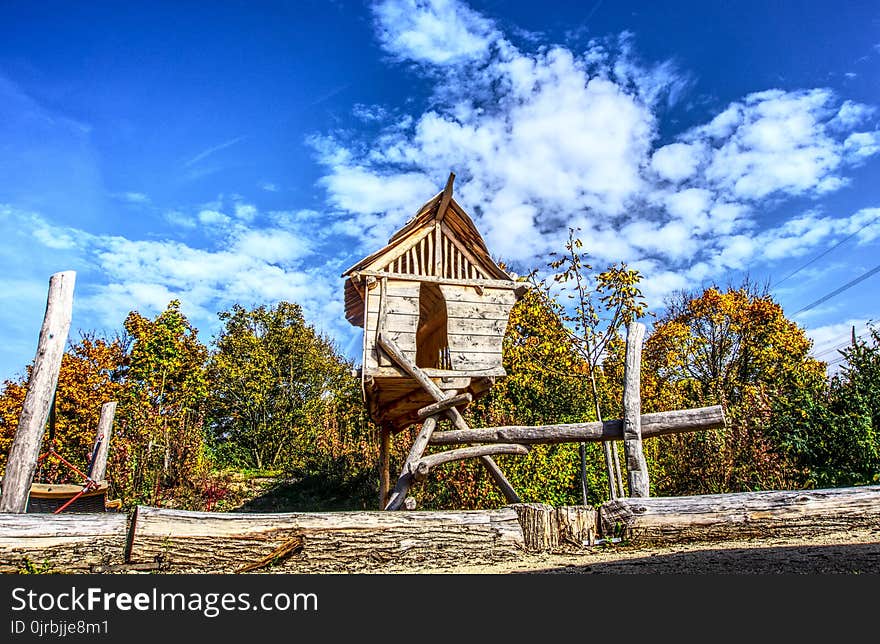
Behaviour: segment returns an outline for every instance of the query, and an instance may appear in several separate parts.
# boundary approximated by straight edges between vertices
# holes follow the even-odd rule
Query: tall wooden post
[[[389,500],[390,488],[390,457],[391,431],[387,428],[380,428],[380,447],[379,458],[380,462],[379,497],[379,505],[380,509],[384,509]]]
[[[96,434],[96,440],[99,440],[98,450],[94,457],[94,461],[91,466],[91,479],[99,482],[106,479],[106,468],[108,456],[108,452],[117,402],[111,401],[102,405],[100,417]]]
[[[624,411],[623,426],[625,455],[630,497],[649,497],[649,479],[646,461],[643,452],[641,428],[640,374],[642,343],[645,332],[645,325],[632,321],[627,330],[624,377],[623,407]]]
[[[19,422],[7,462],[0,500],[0,512],[25,513],[26,506],[46,425],[55,391],[72,315],[75,271],[67,271],[54,274],[50,277],[47,304],[33,367]]]

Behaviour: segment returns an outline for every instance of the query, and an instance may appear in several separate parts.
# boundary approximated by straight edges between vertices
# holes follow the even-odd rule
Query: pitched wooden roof
[[[363,326],[363,286],[354,284],[351,278],[361,271],[416,274],[434,278],[455,279],[479,279],[512,281],[510,277],[491,257],[485,242],[470,217],[451,195],[455,173],[451,173],[445,188],[422,206],[412,218],[390,238],[386,246],[361,260],[342,273],[343,277],[349,276],[345,283],[345,299],[346,317],[352,325]],[[427,258],[437,258],[435,263]]]

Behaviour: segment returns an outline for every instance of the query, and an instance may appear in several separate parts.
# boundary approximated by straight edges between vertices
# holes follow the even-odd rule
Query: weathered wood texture
[[[109,512],[93,514],[22,514],[8,513],[0,514],[0,573],[26,572],[29,566],[48,572],[88,572],[95,566],[122,563],[127,527],[126,514]]]
[[[109,451],[109,446],[112,435],[112,428],[117,402],[111,401],[102,405],[99,421],[96,433],[96,440],[101,440],[91,468],[91,478],[96,481],[103,481],[106,477],[106,468]]]
[[[24,513],[46,425],[57,384],[58,376],[71,322],[76,272],[66,271],[53,274],[50,278],[46,309],[39,337],[36,355],[18,425],[8,457],[0,500],[0,512]]]
[[[387,428],[380,429],[379,464],[380,468],[379,493],[379,508],[383,509],[388,502],[391,488],[390,483],[390,462],[391,440],[391,431]]]
[[[805,534],[859,527],[880,528],[880,486],[810,490],[753,492],[675,497],[631,498],[608,502],[599,508],[602,533],[607,536],[622,536],[638,542],[677,542],[731,538]]]
[[[624,416],[623,421],[624,447],[629,492],[631,497],[649,497],[649,475],[642,444],[641,419],[640,378],[642,343],[645,333],[645,325],[633,321],[628,327],[627,332],[625,355],[623,405]]]
[[[573,547],[578,548],[594,545],[598,527],[597,520],[598,514],[595,508],[587,506],[571,506],[556,508],[546,504],[534,503],[512,505],[519,518],[526,550],[532,552],[545,552],[558,550],[564,547]]]
[[[153,561],[161,556],[173,572],[232,572],[250,563],[263,561],[271,553],[298,536],[303,539],[302,551],[291,556],[273,569],[285,572],[354,572],[368,570],[384,562],[393,563],[440,562],[451,565],[467,562],[486,562],[517,559],[523,548],[523,538],[516,512],[510,508],[482,511],[442,512],[356,512],[259,514],[190,512],[141,506],[138,512],[137,528],[131,562]]]
[[[592,442],[621,440],[623,436],[623,422],[619,419],[597,422],[534,426],[504,426],[440,432],[432,435],[431,444],[510,443],[533,444],[545,444],[571,442]],[[645,414],[641,416],[642,437],[647,437],[720,428],[724,426],[724,417],[721,405],[702,408]]]

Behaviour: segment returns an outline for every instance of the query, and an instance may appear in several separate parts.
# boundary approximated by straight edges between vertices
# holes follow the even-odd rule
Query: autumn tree
[[[90,334],[83,334],[77,342],[71,343],[62,358],[55,397],[54,448],[63,457],[85,472],[95,440],[102,403],[117,399],[122,388],[121,373],[124,357],[124,350],[119,340],[109,340]],[[18,423],[32,366],[28,366],[26,377],[17,381],[7,380],[0,395],[0,459],[5,463]],[[67,480],[79,482],[79,476],[50,458],[36,475],[41,480],[56,482]],[[43,440],[48,441],[48,427]],[[43,452],[49,446],[44,442]]]
[[[796,473],[769,430],[774,403],[804,386],[814,389],[824,382],[824,366],[808,355],[812,344],[798,325],[786,318],[782,309],[769,294],[746,282],[738,288],[707,288],[700,296],[681,293],[668,303],[667,312],[658,320],[644,347],[642,384],[643,410],[647,412],[720,404],[724,406],[729,425],[723,430],[665,437],[654,441],[649,459],[653,460],[652,480],[660,494],[705,493],[791,487]]]

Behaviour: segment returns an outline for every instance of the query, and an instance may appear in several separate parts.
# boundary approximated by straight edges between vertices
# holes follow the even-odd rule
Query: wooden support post
[[[388,502],[390,490],[390,458],[391,436],[391,430],[384,427],[380,429],[380,462],[379,495],[379,507],[384,508]]]
[[[39,337],[36,355],[18,425],[7,462],[0,500],[0,512],[24,513],[25,511],[45,428],[55,391],[72,315],[73,295],[76,274],[73,270],[53,274],[50,279],[46,310]]]
[[[649,497],[649,478],[646,460],[643,452],[641,428],[640,375],[642,343],[645,332],[645,325],[632,321],[627,330],[625,361],[623,403],[624,414],[623,423],[624,445],[629,491],[631,497]]]
[[[386,337],[380,327],[377,340],[378,345],[402,368],[412,377],[438,402],[444,401],[446,396],[442,390],[419,368],[410,361],[406,357],[394,341]],[[480,459],[483,464],[490,472],[494,481],[498,484],[507,499],[518,498],[512,486],[495,463],[486,455],[481,455]],[[470,431],[470,428],[458,410],[453,406],[443,412],[452,422],[459,431]]]
[[[385,508],[387,510],[397,510],[402,507],[408,491],[412,484],[416,468],[422,457],[437,423],[437,416],[430,416],[423,422],[422,427],[411,448],[394,489]]]
[[[106,468],[108,457],[109,444],[112,433],[112,428],[117,402],[111,401],[102,405],[100,417],[96,434],[96,441],[100,441],[94,461],[91,465],[91,479],[98,482],[102,481],[106,479]]]

